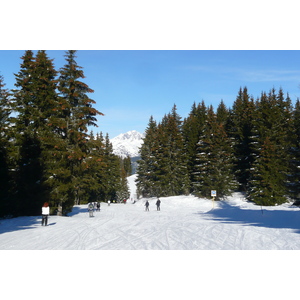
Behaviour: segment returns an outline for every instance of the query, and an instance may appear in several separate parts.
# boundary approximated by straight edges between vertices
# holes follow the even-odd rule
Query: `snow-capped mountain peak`
[[[135,157],[139,156],[139,149],[141,146],[143,142],[144,134],[140,133],[136,130],[132,130],[125,133],[123,133],[112,139],[111,138],[111,142],[113,146],[113,153],[124,158],[125,157],[129,156],[131,157]]]

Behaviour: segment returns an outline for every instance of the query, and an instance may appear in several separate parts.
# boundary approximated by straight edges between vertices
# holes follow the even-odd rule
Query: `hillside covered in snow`
[[[110,140],[113,146],[113,153],[124,158],[128,156],[131,157],[138,157],[139,155],[139,150],[141,146],[143,143],[144,134],[138,132],[134,130],[133,130],[126,133],[121,134],[114,138]]]

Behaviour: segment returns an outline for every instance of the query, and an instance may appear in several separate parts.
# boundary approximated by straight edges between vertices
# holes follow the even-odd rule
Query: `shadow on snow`
[[[42,217],[40,216],[21,216],[23,217],[19,217],[8,219],[0,219],[0,234],[21,230],[34,229],[41,226]],[[73,207],[72,212],[68,214],[68,216],[72,216],[83,212],[87,212],[87,209],[82,207]],[[52,226],[56,224],[56,222],[51,222],[51,218],[52,216],[50,214],[48,221],[48,226]]]
[[[0,220],[0,234],[1,234],[14,231],[32,229],[36,229],[37,227],[41,227],[42,216],[33,216],[29,217],[25,216],[22,217],[18,217],[10,219],[6,219]],[[55,222],[51,222],[51,215],[48,220],[48,226],[51,226],[56,224]]]
[[[213,220],[224,223],[238,223],[246,225],[278,229],[281,228],[293,229],[296,233],[300,233],[300,211],[276,210],[267,210],[263,208],[262,210],[241,209],[240,207],[230,205],[224,201],[220,201],[219,204],[220,208],[216,208],[213,210],[206,212],[205,214],[213,217]],[[202,215],[203,213],[197,213]]]
[[[72,212],[68,213],[69,218],[70,217],[80,213],[87,213],[88,211],[87,207],[77,206],[75,206],[72,208]]]

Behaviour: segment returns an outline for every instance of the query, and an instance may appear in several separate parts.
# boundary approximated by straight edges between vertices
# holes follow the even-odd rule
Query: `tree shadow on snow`
[[[224,223],[237,223],[254,226],[272,228],[286,228],[295,230],[296,233],[300,233],[300,211],[276,210],[267,210],[263,208],[260,210],[242,209],[239,207],[231,205],[222,200],[219,204],[219,208],[214,209],[205,213],[205,215],[209,215],[213,217],[213,220],[218,221]],[[197,213],[202,215],[204,213]]]
[[[34,229],[38,227],[42,227],[41,225],[42,217],[40,216],[22,216],[24,217],[19,217],[8,219],[0,219],[0,234],[21,230],[32,229]],[[68,216],[72,216],[81,213],[86,213],[88,209],[84,207],[80,207],[76,206],[77,207],[73,207],[72,212],[68,214]],[[51,222],[51,214],[48,220],[48,226],[52,226],[56,224],[56,222]]]
[[[76,206],[72,208],[72,212],[68,213],[68,216],[72,216],[80,213],[86,213],[88,212],[87,207],[82,207]]]
[[[33,216],[29,217],[23,216],[25,217],[19,217],[8,219],[0,220],[0,234],[21,230],[35,229],[39,227],[42,227],[41,223],[42,221],[42,217],[40,216]],[[51,215],[48,220],[48,224],[47,227],[52,226],[56,224],[56,222],[50,222],[51,220]]]
[[[0,220],[0,234],[15,231],[21,230],[34,229],[41,225],[41,220],[43,219],[39,216],[35,216],[31,217],[18,217],[10,219]]]

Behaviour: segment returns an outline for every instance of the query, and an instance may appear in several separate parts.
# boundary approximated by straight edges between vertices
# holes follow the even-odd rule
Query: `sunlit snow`
[[[48,227],[41,227],[41,217],[22,217],[0,221],[0,249],[78,249],[139,250],[193,250],[202,249],[211,250],[222,249],[234,250],[279,249],[291,250],[300,249],[300,235],[299,208],[286,204],[274,207],[260,207],[246,201],[242,194],[236,193],[222,201],[213,202],[209,199],[201,199],[191,196],[161,197],[161,211],[156,210],[156,198],[148,199],[150,203],[150,212],[145,211],[145,199],[136,200],[135,182],[136,174],[128,179],[131,190],[131,196],[126,204],[111,204],[101,203],[101,212],[95,212],[93,219],[88,216],[87,205],[75,206],[69,217],[50,216]]]

